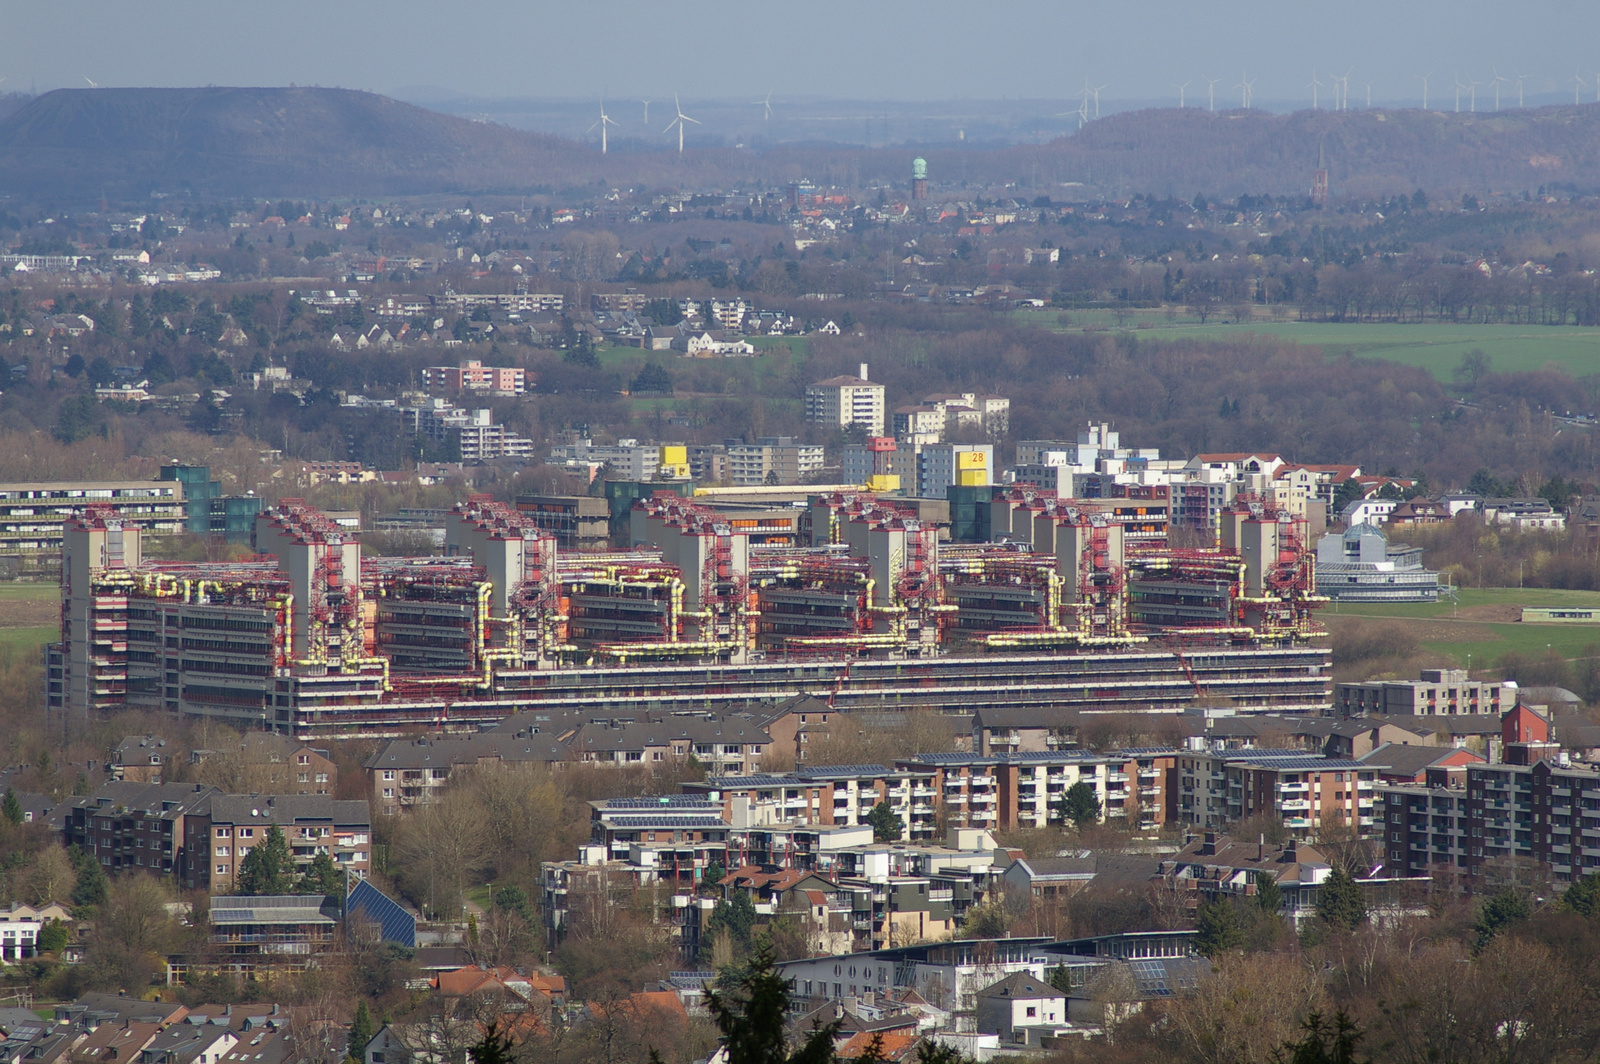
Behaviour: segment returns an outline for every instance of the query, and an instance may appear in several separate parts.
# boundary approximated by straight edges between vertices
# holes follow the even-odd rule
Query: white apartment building
[[[867,363],[861,363],[859,377],[841,376],[818,382],[806,387],[806,421],[832,428],[847,429],[853,426],[860,426],[868,436],[881,436],[885,434],[886,411],[884,386],[869,381]]]

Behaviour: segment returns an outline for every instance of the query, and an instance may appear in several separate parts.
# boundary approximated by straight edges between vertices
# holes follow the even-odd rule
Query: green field
[[[46,643],[58,637],[57,629],[50,627],[0,627],[0,660],[11,659],[18,655],[30,655],[35,653]]]
[[[1600,605],[1600,593],[1545,589],[1490,588],[1460,590],[1458,602],[1406,605],[1350,604],[1326,607],[1324,618],[1337,643],[1340,629],[1354,619],[1411,621],[1406,627],[1417,638],[1421,651],[1445,655],[1459,666],[1489,671],[1502,656],[1515,653],[1529,659],[1541,658],[1553,651],[1569,661],[1600,657],[1600,625],[1578,624],[1526,623],[1513,619],[1522,606]]]
[[[0,583],[0,611],[4,610],[4,604],[8,601],[36,601],[53,600],[60,594],[59,585],[52,583]],[[0,616],[2,622],[4,616]]]
[[[1328,355],[1348,354],[1423,368],[1447,382],[1464,353],[1479,348],[1491,357],[1494,371],[1528,371],[1554,362],[1575,377],[1600,372],[1600,329],[1503,325],[1305,323],[1293,321],[1254,320],[1236,324],[1228,313],[1218,313],[1203,325],[1193,316],[1181,313],[1169,321],[1164,310],[1144,310],[1118,316],[1111,310],[1067,310],[1065,331],[1128,331],[1145,338],[1229,338],[1249,333],[1269,335],[1302,344],[1321,346]],[[1014,320],[1060,327],[1061,312],[1017,312]]]

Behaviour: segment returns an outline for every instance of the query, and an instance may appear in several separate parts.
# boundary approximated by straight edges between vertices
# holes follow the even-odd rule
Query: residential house
[[[371,866],[372,835],[368,802],[337,800],[325,795],[230,795],[214,793],[196,805],[184,823],[184,849],[192,857],[184,878],[188,889],[208,889],[215,893],[229,893],[236,887],[239,868],[252,848],[261,844],[272,827],[282,830],[296,866],[303,870],[320,854],[328,854],[338,868],[357,880],[365,877]]]
[[[976,1027],[979,1032],[999,1034],[1004,1042],[1028,1041],[1021,1033],[1029,1027],[1060,1026],[1067,1024],[1067,994],[1025,972],[1017,972],[976,992]]]
[[[170,764],[171,754],[166,739],[151,735],[126,737],[114,748],[108,768],[112,779],[141,783],[161,783],[164,769]]]

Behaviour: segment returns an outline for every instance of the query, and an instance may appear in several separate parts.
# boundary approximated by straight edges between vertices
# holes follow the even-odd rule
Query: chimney
[[[1262,832],[1259,837],[1258,842],[1258,849],[1257,860],[1260,861],[1264,860],[1264,832]]]
[[[862,362],[859,366],[859,375],[861,380],[865,381],[869,379],[868,374],[868,363]]]
[[[1216,853],[1217,841],[1217,835],[1215,831],[1208,830],[1203,833],[1202,844],[1198,854],[1203,855],[1213,855]]]

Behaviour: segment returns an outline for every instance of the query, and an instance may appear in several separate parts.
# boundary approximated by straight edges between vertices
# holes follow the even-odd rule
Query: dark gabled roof
[[[370,808],[366,800],[336,800],[327,795],[234,795],[217,793],[210,796],[196,807],[197,815],[209,816],[213,822],[236,823],[263,820],[276,824],[323,822],[336,826],[370,826]]]
[[[1386,743],[1358,759],[1365,765],[1386,769],[1393,774],[1415,776],[1449,758],[1463,753],[1465,748],[1453,747],[1432,747]],[[1470,751],[1466,751],[1476,763],[1483,763],[1484,759]]]
[[[143,812],[149,815],[174,817],[188,813],[210,796],[222,793],[217,788],[188,783],[144,783],[128,781],[112,781],[103,784],[88,795],[73,799],[67,804],[73,808],[81,808],[93,813],[99,808],[112,809],[120,808],[128,812]],[[162,808],[169,803],[173,806],[170,810]]]
[[[1018,972],[978,991],[976,997],[981,998],[999,998],[1022,999],[1053,998],[1065,999],[1067,995],[1054,987],[1037,979],[1025,972]]]

